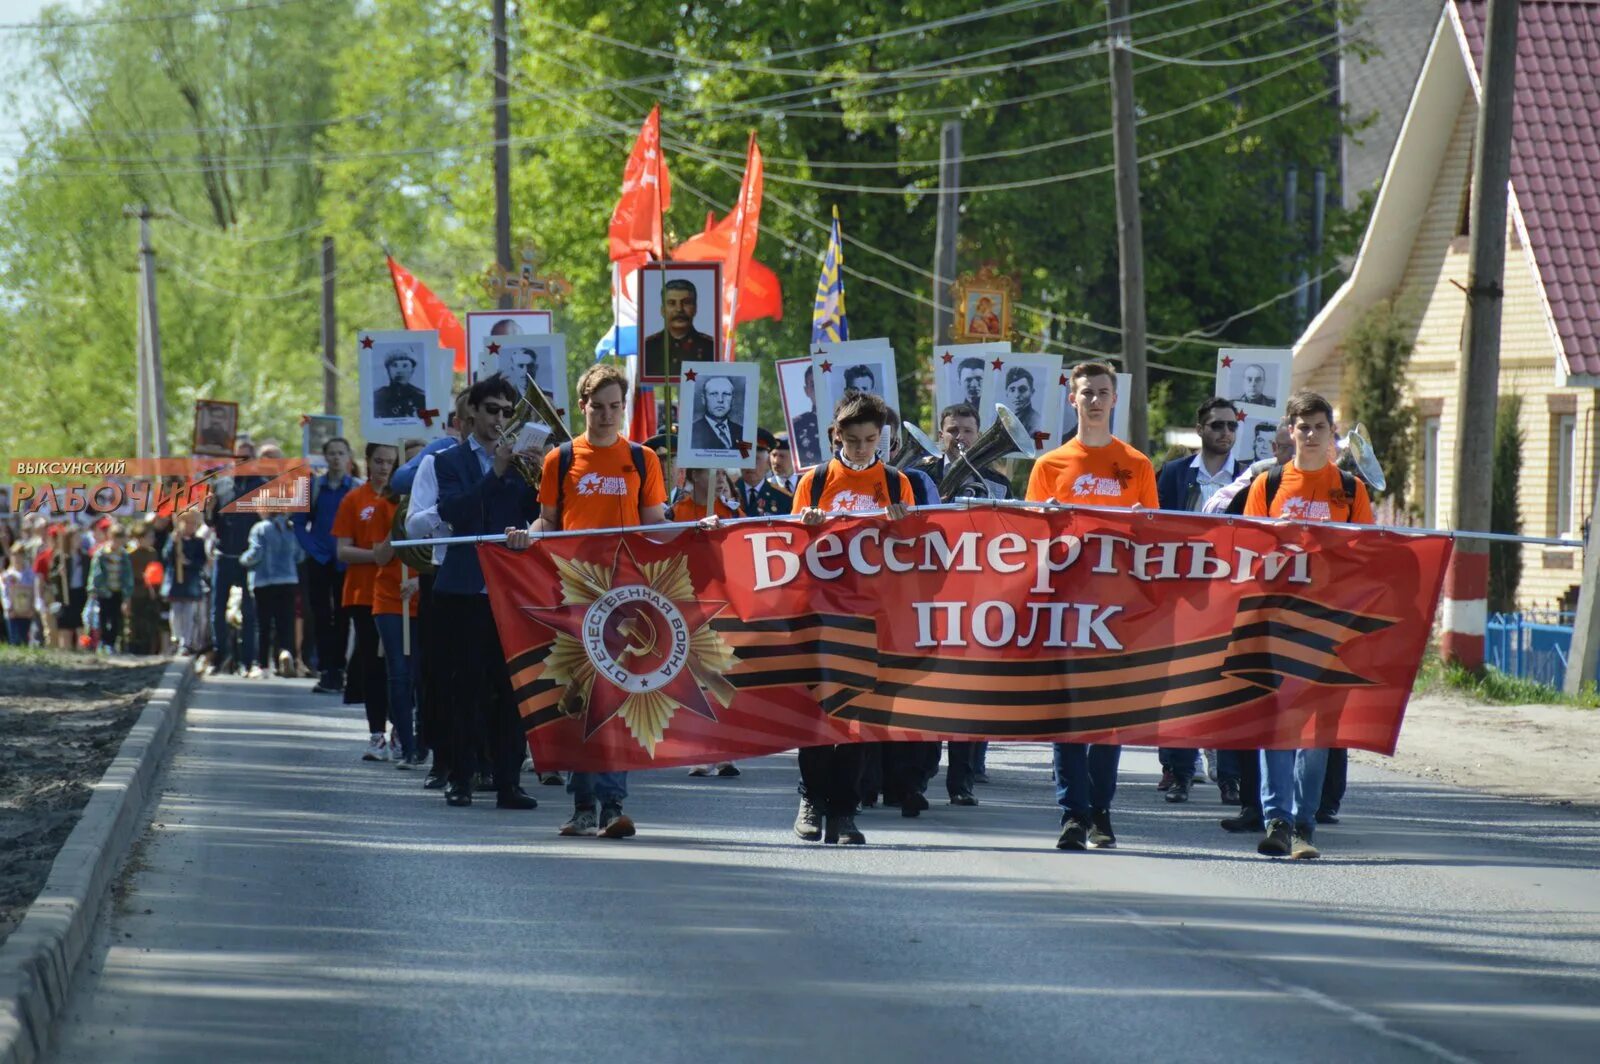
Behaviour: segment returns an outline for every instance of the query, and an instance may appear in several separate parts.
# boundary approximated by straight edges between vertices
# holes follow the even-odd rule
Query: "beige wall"
[[[1451,508],[1456,481],[1454,453],[1457,443],[1456,405],[1466,300],[1460,287],[1467,283],[1467,238],[1457,235],[1469,180],[1476,105],[1469,94],[1464,99],[1424,217],[1420,221],[1395,303],[1401,316],[1414,324],[1414,349],[1408,375],[1408,397],[1426,412],[1438,409],[1439,428],[1437,489],[1442,526],[1453,526]],[[1554,535],[1556,493],[1554,442],[1558,413],[1571,410],[1576,420],[1578,522],[1590,511],[1595,488],[1596,396],[1595,390],[1556,388],[1556,356],[1530,260],[1513,227],[1508,244],[1502,329],[1500,394],[1522,396],[1521,422],[1525,438],[1519,498],[1525,534]],[[1552,606],[1580,577],[1581,558],[1575,548],[1524,547],[1524,570],[1518,598],[1523,606]],[[1338,351],[1306,379],[1305,386],[1325,393],[1341,408],[1343,362]],[[1411,497],[1421,506],[1422,485],[1414,481]],[[1420,442],[1416,476],[1421,476]],[[1374,441],[1381,457],[1383,441]]]

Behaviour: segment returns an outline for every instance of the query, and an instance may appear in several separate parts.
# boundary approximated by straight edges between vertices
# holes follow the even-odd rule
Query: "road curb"
[[[42,1057],[50,1041],[52,1024],[63,1009],[75,971],[86,950],[112,879],[142,827],[144,809],[172,737],[183,717],[196,679],[193,658],[170,661],[151,697],[98,784],[87,806],[52,864],[46,883],[15,930],[0,948],[0,1064],[28,1064]]]

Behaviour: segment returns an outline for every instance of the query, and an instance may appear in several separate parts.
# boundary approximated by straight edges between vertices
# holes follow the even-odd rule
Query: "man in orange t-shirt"
[[[1280,469],[1260,474],[1250,486],[1244,516],[1310,521],[1371,524],[1375,521],[1365,484],[1352,474],[1342,472],[1335,463],[1335,427],[1331,404],[1319,394],[1304,391],[1290,398],[1287,410],[1296,456]],[[1312,842],[1316,812],[1320,806],[1329,757],[1329,749],[1262,750],[1261,797],[1266,834],[1257,847],[1262,855],[1310,859],[1321,855]]]
[[[586,421],[586,433],[546,455],[540,487],[540,515],[530,529],[508,532],[507,547],[524,550],[531,534],[660,524],[665,520],[666,489],[659,459],[651,449],[630,442],[621,435],[628,384],[626,376],[612,364],[594,364],[579,380],[578,393]],[[563,836],[631,837],[637,832],[633,820],[622,811],[627,792],[627,772],[571,772],[567,786],[574,799],[574,814],[558,831]]]
[[[795,490],[792,513],[801,514],[804,525],[819,525],[831,514],[883,510],[891,522],[904,518],[913,497],[911,483],[904,473],[884,466],[876,451],[884,427],[891,420],[889,408],[879,395],[850,389],[836,405],[831,430],[838,448],[837,454],[803,474]],[[866,840],[854,822],[863,760],[862,743],[801,747],[798,756],[803,788],[793,831],[803,840],[862,845]]]
[[[336,559],[347,566],[341,599],[356,635],[354,657],[348,674],[344,697],[345,705],[364,700],[369,728],[369,744],[362,760],[387,761],[392,754],[386,739],[388,712],[387,683],[383,663],[378,653],[379,639],[373,616],[373,588],[378,566],[372,547],[389,537],[394,507],[381,496],[398,459],[397,449],[393,445],[368,444],[366,450],[370,479],[351,490],[340,503],[331,531],[336,540]]]
[[[1108,364],[1094,361],[1077,364],[1070,373],[1071,399],[1079,420],[1076,437],[1038,459],[1029,478],[1026,500],[1129,508],[1158,508],[1156,480],[1150,460],[1136,449],[1111,435],[1110,423],[1117,399],[1115,371]],[[1062,829],[1055,846],[1066,851],[1115,847],[1115,837],[1108,812],[1115,794],[1121,746],[1111,744],[1055,743],[1054,748],[1054,778],[1057,801],[1062,810]]]

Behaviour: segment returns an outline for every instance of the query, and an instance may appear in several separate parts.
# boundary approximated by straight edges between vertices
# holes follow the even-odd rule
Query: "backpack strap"
[[[819,509],[833,462],[831,457],[827,462],[813,468],[810,489],[810,507]]]
[[[1269,515],[1273,503],[1281,487],[1284,473],[1286,467],[1280,464],[1275,466],[1265,474],[1266,480],[1266,494],[1265,505]]]
[[[644,449],[641,444],[629,441],[630,456],[633,464],[638,473],[640,481],[637,498],[638,509],[642,521],[643,502],[646,477],[646,469],[644,453]]]
[[[1353,517],[1355,496],[1357,491],[1355,474],[1340,467],[1341,486],[1347,500],[1347,511],[1345,519],[1347,522]]]
[[[561,444],[558,449],[558,467],[557,494],[556,504],[558,512],[564,514],[564,501],[566,480],[574,461],[573,443],[568,441]]]
[[[891,505],[898,505],[901,501],[901,476],[898,470],[892,469],[886,464],[882,464],[888,498]]]

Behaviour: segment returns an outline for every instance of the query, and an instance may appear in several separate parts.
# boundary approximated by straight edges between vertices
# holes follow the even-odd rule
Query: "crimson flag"
[[[610,260],[617,261],[639,253],[644,253],[659,261],[665,258],[662,218],[671,205],[671,185],[660,142],[660,112],[657,104],[647,117],[631,151],[624,170],[622,191],[608,228]]]
[[[740,296],[737,301],[734,324],[766,318],[782,321],[782,296],[780,283],[775,272],[752,257],[747,261],[740,279]],[[709,213],[705,231],[687,239],[673,250],[672,258],[682,261],[718,261],[724,263],[724,279],[736,268],[732,259],[735,232],[734,215],[730,214],[717,223]]]
[[[467,373],[466,338],[461,324],[445,303],[390,255],[385,254],[404,325],[409,330],[436,330],[441,345],[455,351],[454,372]]]

